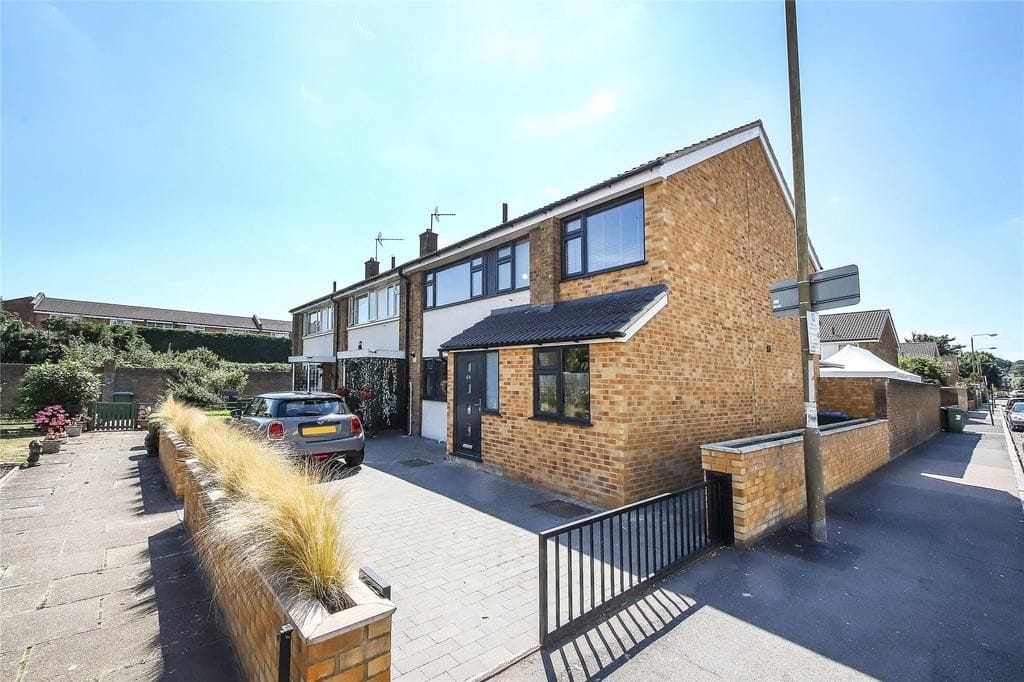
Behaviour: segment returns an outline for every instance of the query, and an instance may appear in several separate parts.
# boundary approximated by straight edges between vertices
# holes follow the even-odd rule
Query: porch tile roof
[[[622,338],[630,324],[668,291],[664,284],[558,302],[552,305],[540,305],[530,304],[494,310],[490,315],[441,345],[442,350],[462,350],[563,342]]]
[[[827,314],[820,315],[820,339],[822,343],[834,343],[848,341],[878,341],[883,333],[886,325],[890,320],[890,314],[888,310],[880,310],[858,311]]]

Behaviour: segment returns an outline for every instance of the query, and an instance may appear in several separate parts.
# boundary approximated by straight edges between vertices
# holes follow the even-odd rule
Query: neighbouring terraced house
[[[772,317],[768,294],[771,283],[794,276],[797,270],[793,202],[761,123],[755,122],[653,160],[561,199],[438,250],[435,231],[420,234],[420,257],[379,274],[377,260],[368,260],[364,279],[294,308],[293,357],[297,388],[360,388],[360,382],[398,388],[389,425],[445,443],[449,457],[607,506],[627,503],[701,479],[699,444],[795,428],[803,424],[798,319]]]

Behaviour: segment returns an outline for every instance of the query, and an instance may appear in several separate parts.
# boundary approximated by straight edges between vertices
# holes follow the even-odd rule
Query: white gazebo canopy
[[[826,360],[829,367],[821,366],[820,377],[875,377],[888,378],[921,383],[923,378],[915,374],[901,369],[886,362],[869,351],[852,345],[847,345]]]

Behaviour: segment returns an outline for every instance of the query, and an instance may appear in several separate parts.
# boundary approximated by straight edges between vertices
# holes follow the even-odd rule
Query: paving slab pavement
[[[496,677],[500,680],[809,679],[1024,679],[1024,517],[1012,460],[1001,424],[989,425],[987,411],[970,413],[965,434],[943,433],[828,500],[829,546],[811,546],[799,528],[783,529],[751,549],[727,548],[660,583],[655,591],[551,651],[534,654]]]
[[[141,432],[90,433],[71,440],[59,454],[43,456],[41,466],[18,471],[0,486],[0,680],[242,680],[234,655],[219,623],[181,522],[181,504],[167,491],[156,459],[146,456]]]
[[[367,442],[366,463],[356,474],[326,485],[342,490],[346,533],[350,536],[359,565],[368,565],[392,583],[396,611],[392,625],[392,677],[399,681],[475,679],[536,648],[538,612],[537,563],[537,532],[565,523],[566,519],[536,508],[532,505],[560,498],[582,504],[558,494],[444,460],[443,447],[420,438],[382,437]]]

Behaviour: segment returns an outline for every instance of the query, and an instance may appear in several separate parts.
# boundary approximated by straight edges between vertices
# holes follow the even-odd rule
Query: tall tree
[[[912,332],[910,339],[904,339],[908,342],[926,342],[931,341],[936,343],[940,356],[947,355],[956,355],[960,351],[965,348],[965,344],[954,344],[956,338],[946,334],[939,335],[935,335],[924,333]]]

